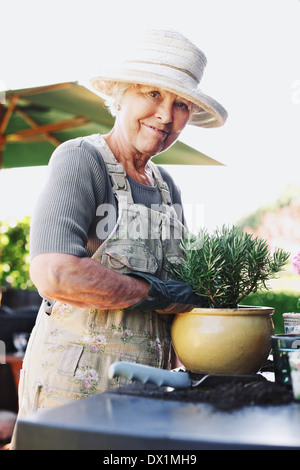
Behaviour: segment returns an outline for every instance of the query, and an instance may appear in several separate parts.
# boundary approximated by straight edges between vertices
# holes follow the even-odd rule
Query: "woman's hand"
[[[80,258],[69,254],[59,253],[45,253],[36,256],[32,259],[30,269],[30,275],[33,282],[40,293],[55,300],[72,305],[84,308],[114,309],[121,308],[126,308],[148,298],[148,292],[151,285],[147,281],[128,276],[124,276],[90,258]]]

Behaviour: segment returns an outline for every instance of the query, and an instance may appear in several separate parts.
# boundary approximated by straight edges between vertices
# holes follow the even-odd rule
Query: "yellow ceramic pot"
[[[172,324],[172,342],[177,355],[181,363],[191,372],[210,374],[247,374],[256,373],[267,359],[270,352],[270,336],[275,333],[272,318],[275,309],[267,307],[240,307],[236,309],[211,309],[197,308],[187,313],[177,314]]]

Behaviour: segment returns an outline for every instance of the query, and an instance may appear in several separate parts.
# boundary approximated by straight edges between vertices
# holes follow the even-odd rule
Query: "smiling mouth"
[[[166,130],[155,128],[157,127],[152,126],[142,123],[144,126],[152,130],[158,134],[166,136],[168,135],[168,132]]]

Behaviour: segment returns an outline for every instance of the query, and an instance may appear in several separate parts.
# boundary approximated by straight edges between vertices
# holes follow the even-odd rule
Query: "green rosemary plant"
[[[266,241],[244,232],[237,225],[230,228],[224,226],[210,235],[204,228],[197,236],[191,235],[182,241],[183,257],[180,263],[171,264],[171,271],[172,277],[190,284],[195,292],[202,297],[207,299],[207,306],[211,308],[236,308],[241,301],[252,292],[263,289],[268,289],[267,283],[270,279],[275,278],[277,273],[282,270],[288,259],[290,254],[278,248],[271,255]]]

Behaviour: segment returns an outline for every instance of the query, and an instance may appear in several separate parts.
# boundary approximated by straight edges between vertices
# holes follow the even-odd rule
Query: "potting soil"
[[[277,383],[269,381],[260,374],[253,374],[253,376],[249,376],[249,381],[244,379],[240,381],[237,375],[234,380],[227,381],[225,379],[219,382],[217,381],[211,386],[204,383],[198,388],[176,389],[168,389],[165,387],[158,387],[152,384],[143,384],[136,382],[120,388],[114,391],[114,393],[128,394],[132,395],[162,399],[199,403],[208,403],[212,405],[217,409],[225,411],[229,411],[247,406],[264,406],[288,404],[294,400],[292,391],[284,386]],[[195,374],[191,374],[192,380],[198,380],[203,376]],[[266,371],[272,368],[270,361],[261,371]]]

